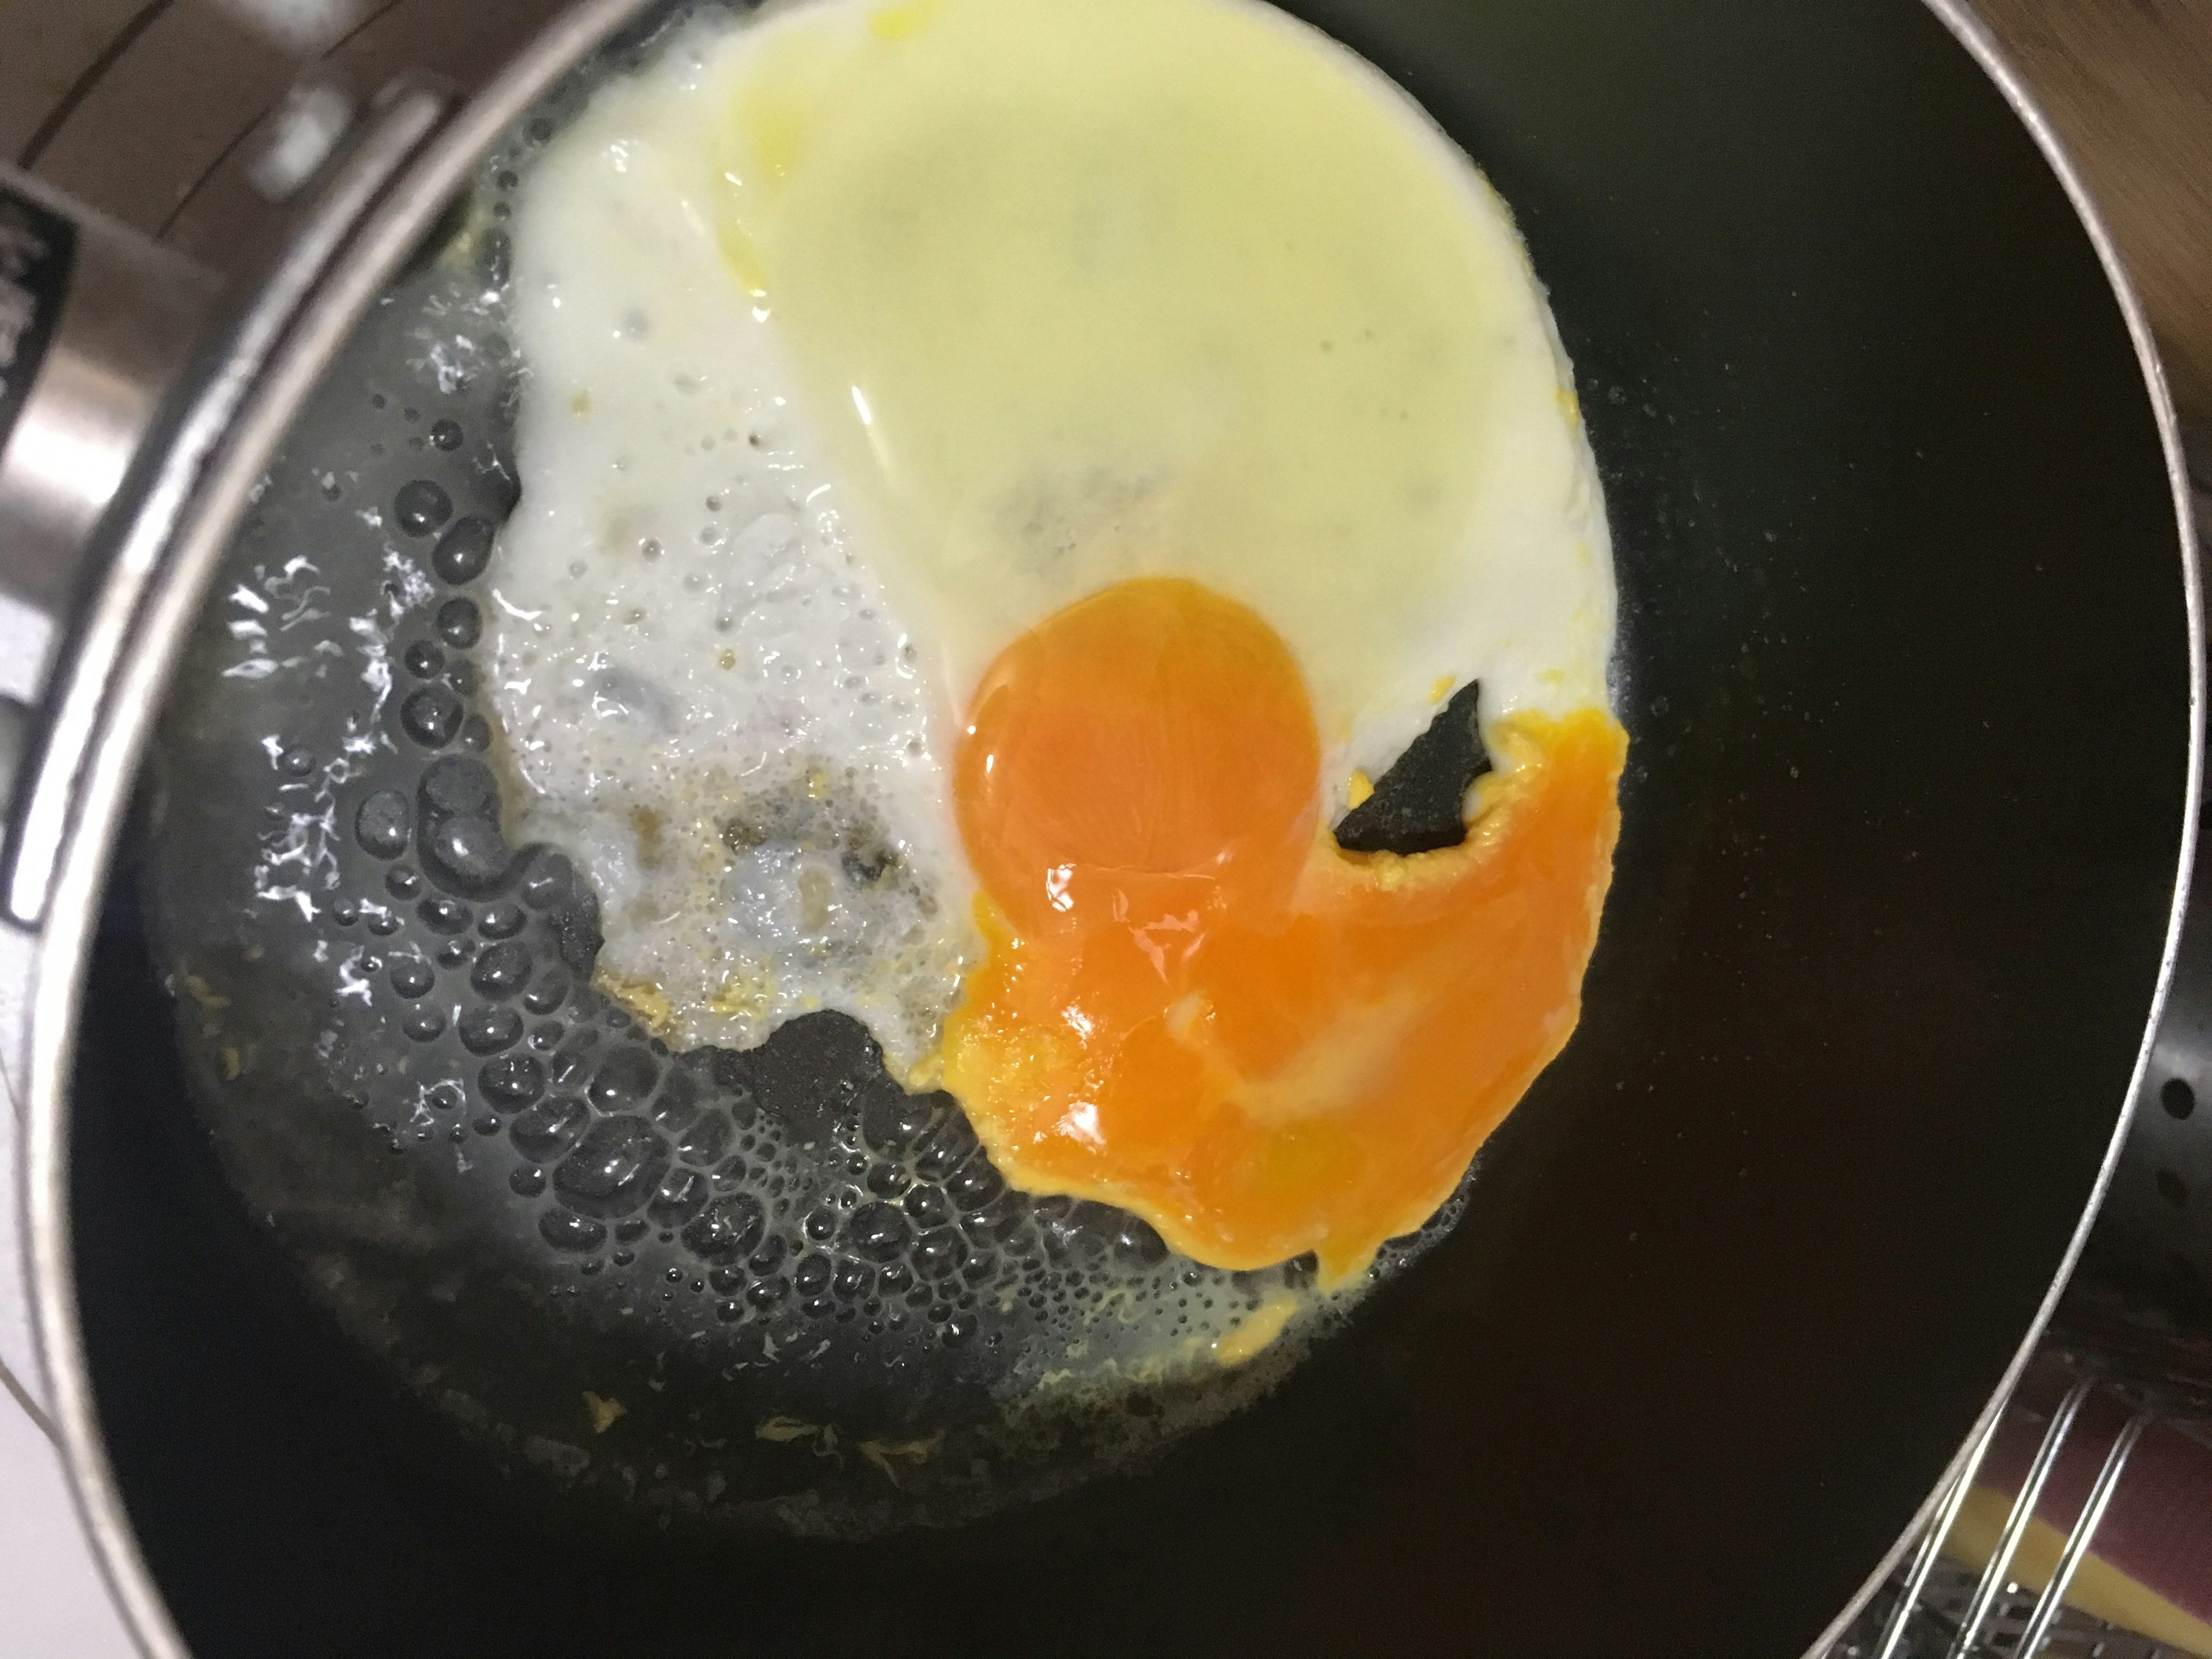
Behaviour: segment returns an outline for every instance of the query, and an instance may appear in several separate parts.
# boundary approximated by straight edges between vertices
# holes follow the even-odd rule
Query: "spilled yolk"
[[[1212,1267],[1249,1270],[1315,1253],[1325,1288],[1363,1271],[1383,1240],[1418,1229],[1455,1191],[1477,1148],[1571,1033],[1611,868],[1626,735],[1603,709],[1506,719],[1491,735],[1508,769],[1484,781],[1477,817],[1463,846],[1408,856],[1343,854],[1319,822],[1319,738],[1302,676],[1284,642],[1253,611],[1188,580],[1121,582],[1048,618],[1006,648],[980,684],[955,769],[956,801],[989,952],[945,1028],[945,1077],[1005,1176],[1026,1190],[1098,1199],[1142,1214],[1177,1249]]]

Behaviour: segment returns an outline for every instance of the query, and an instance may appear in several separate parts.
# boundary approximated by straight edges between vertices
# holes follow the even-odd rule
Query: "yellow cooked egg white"
[[[1410,100],[1365,63],[1273,8],[1241,0],[928,0],[900,7],[809,4],[730,40],[705,70],[720,188],[710,201],[730,276],[772,319],[830,452],[884,531],[878,574],[961,706],[991,657],[1030,624],[1118,579],[1185,574],[1256,608],[1297,654],[1331,754],[1378,772],[1426,722],[1443,691],[1480,675],[1489,721],[1518,708],[1560,714],[1603,701],[1614,606],[1603,507],[1546,306],[1503,203]]]
[[[840,1007],[868,1023],[902,1076],[947,1079],[1015,1184],[1121,1204],[1200,1260],[1244,1268],[1312,1251],[1335,1286],[1447,1198],[1484,1134],[1571,1031],[1612,846],[1621,738],[1606,711],[1615,601],[1603,501],[1550,313],[1503,202],[1414,103],[1361,59],[1258,0],[811,0],[738,24],[693,25],[653,66],[603,88],[524,180],[514,224],[514,334],[529,368],[518,436],[522,501],[501,542],[489,678],[529,833],[569,847],[605,898],[605,980],[674,1042],[748,1044],[811,1008]],[[1468,846],[1396,861],[1339,853],[1326,828],[1471,679],[1499,769]],[[1263,1346],[1290,1316],[1273,1304],[1248,1340]]]

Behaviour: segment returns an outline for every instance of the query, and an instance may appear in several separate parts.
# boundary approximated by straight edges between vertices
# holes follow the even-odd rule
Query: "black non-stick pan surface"
[[[1795,1655],[1809,1645],[1899,1535],[2003,1374],[2063,1260],[2112,1138],[2153,998],[2179,858],[2191,729],[2184,571],[2151,396],[2094,247],[2027,133],[1941,21],[1913,1],[1333,0],[1298,8],[1399,78],[1487,169],[1517,214],[1572,357],[1609,501],[1624,605],[1619,707],[1632,736],[1619,866],[1577,1037],[1497,1137],[1457,1231],[1260,1407],[1188,1443],[1166,1467],[963,1528],[844,1545],[690,1537],[506,1482],[362,1360],[298,1286],[228,1188],[183,1099],[167,1007],[118,876],[88,1001],[73,1151],[78,1273],[100,1413],[147,1557],[197,1652],[228,1655],[1197,1654]]]

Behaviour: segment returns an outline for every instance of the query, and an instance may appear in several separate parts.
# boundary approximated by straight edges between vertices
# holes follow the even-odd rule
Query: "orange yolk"
[[[955,766],[958,824],[982,890],[976,906],[988,949],[945,1032],[945,1076],[1003,1175],[1026,1191],[1094,1198],[1139,1213],[1183,1253],[1215,1267],[1252,1270],[1314,1252],[1326,1288],[1363,1271],[1382,1241],[1416,1230],[1451,1195],[1480,1144],[1570,1036],[1610,872],[1626,736],[1604,710],[1506,719],[1491,735],[1510,769],[1483,781],[1478,815],[1463,846],[1408,856],[1344,854],[1320,823],[1318,732],[1297,665],[1283,642],[1253,611],[1187,580],[1124,581],[1056,614],[1013,642],[982,679]]]

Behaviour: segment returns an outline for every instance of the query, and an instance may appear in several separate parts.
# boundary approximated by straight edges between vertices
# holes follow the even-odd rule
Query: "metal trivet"
[[[1869,1605],[1826,1659],[2185,1659],[2179,1651],[2065,1606],[2064,1598],[2091,1549],[2142,1435],[2155,1424],[2168,1423],[2212,1443],[2212,1342],[2155,1303],[2137,1300],[2098,1276],[2084,1276],[2069,1291],[2035,1365],[2045,1379],[2056,1375],[2064,1389],[2049,1415],[1986,1566],[1978,1573],[1942,1555],[1942,1545],[1958,1520],[1997,1433],[1996,1423],[1980,1435],[1958,1480],[1946,1489],[1933,1521],[1886,1590]],[[2126,1413],[2066,1534],[2050,1583],[2040,1590],[2014,1577],[2013,1569],[2051,1473],[2093,1399],[2116,1400]],[[2005,1416],[2028,1411],[2016,1391]]]

